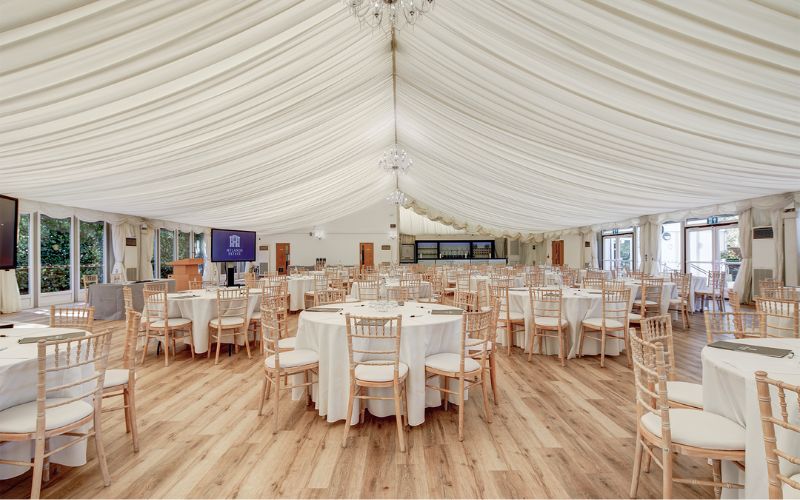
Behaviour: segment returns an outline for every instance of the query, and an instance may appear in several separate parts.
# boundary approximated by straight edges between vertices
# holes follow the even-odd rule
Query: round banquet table
[[[192,291],[168,293],[168,313],[170,318],[184,317],[192,320],[192,337],[196,354],[208,352],[209,332],[208,324],[210,320],[218,316],[217,296],[216,291],[210,290],[190,290]],[[247,310],[246,324],[249,324],[252,314],[260,310],[261,292],[260,288],[249,289],[249,306]],[[237,342],[243,345],[243,340],[239,337]]]
[[[312,276],[299,276],[301,277],[290,276],[287,280],[288,293],[290,294],[290,311],[299,311],[305,309],[305,293],[315,291],[315,278]]]
[[[749,339],[731,339],[730,342],[758,345],[793,350],[795,358],[773,358],[757,354],[737,352],[705,346],[702,351],[703,387],[704,410],[729,418],[746,429],[746,472],[742,471],[732,463],[723,463],[723,480],[746,484],[744,490],[723,489],[723,496],[730,498],[768,498],[767,472],[763,438],[754,372],[764,369],[771,378],[783,380],[791,384],[800,384],[800,339],[781,339],[773,338]],[[800,454],[800,439],[797,435],[779,434],[779,444],[794,454]],[[798,404],[794,401],[788,401],[790,412],[790,422],[797,424],[800,420],[797,412]],[[779,406],[774,400],[773,415],[779,415]],[[788,475],[800,472],[800,467],[795,467]],[[787,400],[792,396],[787,392]]]
[[[0,337],[0,411],[17,405],[37,400],[38,347],[36,343],[18,344],[19,338],[57,335],[76,332],[87,333],[82,330],[70,328],[49,328],[38,325],[15,324],[14,328],[0,330],[5,337]],[[49,460],[54,463],[75,467],[86,464],[86,440],[83,441],[52,455]],[[21,461],[32,460],[34,453],[34,441],[0,443],[0,459]],[[93,365],[85,365],[80,368],[75,368],[65,372],[57,372],[64,378],[60,379],[47,382],[53,386],[70,383],[92,375],[94,369]],[[8,479],[25,473],[30,467],[4,464],[0,464],[0,479]],[[57,437],[51,439],[51,448],[56,448],[65,444],[72,438]]]
[[[562,288],[563,297],[562,316],[570,322],[568,327],[570,344],[568,348],[568,358],[576,358],[578,351],[578,341],[581,323],[585,318],[602,318],[602,293],[598,290],[589,290],[569,288]],[[525,321],[525,334],[518,332],[513,344],[527,350],[532,326],[529,293],[526,288],[510,289],[509,294],[510,312],[523,313]],[[606,355],[613,356],[619,355],[624,348],[624,341],[610,338],[606,341]],[[600,341],[587,337],[584,343],[584,355],[594,355],[600,353]],[[558,340],[553,338],[546,338],[545,343],[546,354],[558,355]],[[498,342],[505,345],[505,340],[502,333],[498,330]],[[538,346],[534,346],[534,353],[538,352]]]
[[[675,283],[666,281],[663,281],[661,299],[659,306],[659,314],[667,314],[668,310],[669,310],[670,300],[673,296],[677,297],[677,292]],[[640,280],[625,279],[627,280],[623,280],[626,286],[631,289],[631,297],[634,302],[641,299]],[[648,311],[648,316],[652,316],[651,315]]]
[[[376,310],[373,302],[359,302],[324,306],[334,308],[342,308],[341,312],[302,312],[299,317],[296,344],[296,349],[310,349],[320,354],[319,384],[314,386],[313,397],[319,414],[331,422],[346,419],[349,391],[349,364],[345,320],[345,313],[358,316],[384,317],[402,315],[400,360],[409,366],[407,381],[408,423],[413,426],[423,424],[425,416],[425,408],[441,405],[441,393],[425,387],[425,356],[446,352],[458,352],[460,348],[461,315],[433,315],[429,312],[434,309],[453,309],[449,306],[408,302],[401,306],[395,306],[384,312]],[[366,407],[371,414],[380,417],[394,415],[393,401],[369,400]],[[355,400],[351,422],[357,423],[360,410],[360,400]],[[370,393],[391,396],[391,389],[370,389]],[[294,397],[299,398],[303,391],[295,391]]]
[[[387,288],[396,288],[400,287],[400,280],[395,278],[386,278],[381,284],[380,292],[382,297],[387,297]],[[419,298],[427,298],[431,297],[431,283],[423,280],[420,285]],[[351,292],[349,296],[354,299],[358,299],[358,291],[359,285],[358,281],[354,281],[351,288]]]

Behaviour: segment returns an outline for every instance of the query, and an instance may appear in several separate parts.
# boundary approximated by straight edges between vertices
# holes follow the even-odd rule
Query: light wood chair
[[[725,311],[724,301],[727,289],[727,271],[710,271],[708,275],[708,282],[707,286],[695,291],[695,295],[701,299],[701,311],[704,311],[707,300],[716,305],[718,311]]]
[[[477,292],[458,290],[454,292],[453,301],[453,305],[467,312],[473,312],[478,311],[478,297]]]
[[[201,280],[190,280],[189,283],[189,290],[202,290],[204,287],[204,282]]]
[[[87,274],[82,277],[82,279],[84,290],[84,302],[88,304],[90,299],[90,286],[94,284],[99,284],[99,279],[98,275],[94,274]]]
[[[133,302],[132,289],[128,286],[123,286],[123,295],[124,307],[126,311],[134,310]]]
[[[584,343],[587,337],[600,342],[601,358],[600,366],[604,367],[606,339],[618,339],[624,341],[629,367],[631,363],[629,344],[629,329],[630,289],[623,290],[602,290],[602,318],[588,318],[583,320],[580,328],[578,358],[583,356]]]
[[[704,320],[706,329],[707,343],[709,344],[719,340],[728,340],[732,338],[740,339],[743,338],[763,338],[767,336],[766,321],[765,315],[760,312],[741,312],[737,313],[708,310],[704,312]]]
[[[411,300],[415,301],[419,300],[422,286],[422,282],[421,278],[417,275],[412,275],[410,274],[400,279],[400,287],[406,289],[408,297],[402,300]]]
[[[538,339],[539,354],[545,354],[548,337],[558,339],[559,347],[558,355],[563,367],[566,363],[566,357],[569,344],[568,337],[569,323],[562,315],[563,298],[561,289],[529,288],[529,301],[531,313],[529,342],[528,347],[528,362],[532,360],[534,345]]]
[[[669,394],[670,407],[694,408],[703,409],[703,393],[701,384],[680,381],[676,380],[676,353],[674,348],[672,322],[670,315],[661,315],[642,320],[640,333],[644,340],[653,344],[660,343],[664,351],[667,374],[667,387]]]
[[[242,336],[248,358],[251,359],[251,353],[249,348],[247,315],[249,306],[249,288],[237,288],[235,289],[217,289],[217,316],[209,321],[209,341],[207,357],[211,358],[211,346],[216,340],[215,366],[219,361],[219,355],[223,338],[227,336],[232,338],[232,342],[236,353],[238,353],[239,345],[236,340],[238,336]]]
[[[379,300],[381,296],[381,282],[378,280],[359,280],[357,282],[358,300]]]
[[[561,276],[562,280],[562,286],[568,288],[573,287],[577,284],[579,276],[579,271],[575,269],[563,271]]]
[[[400,361],[400,351],[402,328],[402,316],[388,317],[373,317],[351,316],[349,313],[345,315],[350,373],[348,404],[342,442],[343,447],[347,447],[347,438],[352,422],[352,415],[356,398],[361,401],[359,422],[363,420],[367,400],[393,400],[400,452],[406,452],[403,419],[403,412],[405,408],[406,422],[408,417],[407,404],[406,379],[408,372],[408,365]],[[392,397],[372,395],[367,391],[372,388],[392,388]]]
[[[669,311],[676,311],[680,314],[683,321],[683,329],[689,329],[691,325],[689,318],[689,314],[692,310],[693,305],[690,306],[690,299],[692,274],[673,273],[670,278],[675,284],[678,291],[678,297],[670,300]]]
[[[425,276],[424,280],[430,283],[431,293],[429,297],[419,297],[416,301],[426,303],[441,303],[444,296],[444,279],[443,274],[433,272]]]
[[[605,288],[605,276],[599,277],[591,277],[587,275],[584,279],[582,283],[582,288],[586,289],[590,289],[601,290]]]
[[[151,282],[144,283],[143,288],[144,291],[162,291],[167,294],[168,290],[168,281],[155,281]]]
[[[529,288],[540,288],[545,286],[545,270],[542,268],[538,268],[526,273],[524,277],[525,286]]]
[[[329,282],[327,276],[323,275],[314,275],[314,291],[305,292],[304,297],[304,303],[306,309],[314,306],[316,292],[325,291],[329,289]]]
[[[329,304],[333,304],[344,303],[346,300],[346,292],[342,289],[329,289],[331,290],[316,291],[314,297],[314,307]]]
[[[126,314],[126,331],[122,362],[122,368],[106,370],[103,387],[103,399],[122,396],[123,400],[122,406],[117,408],[103,408],[103,412],[124,410],[126,432],[131,434],[133,448],[135,453],[139,451],[138,427],[136,414],[135,391],[136,371],[135,373],[136,350],[141,314],[130,309]]]
[[[194,358],[194,349],[192,333],[192,321],[187,318],[169,318],[167,292],[162,290],[144,290],[143,292],[144,300],[143,318],[145,325],[145,337],[142,355],[142,365],[145,362],[150,339],[155,337],[164,347],[165,367],[169,365],[169,347],[172,343],[174,356],[176,353],[176,339],[180,338],[190,346],[192,358]]]
[[[482,312],[491,311],[489,330],[487,333],[486,354],[488,364],[488,368],[492,392],[493,404],[498,405],[498,393],[496,375],[496,359],[497,347],[496,336],[498,321],[500,310],[499,304],[491,303],[488,309],[481,310]],[[471,357],[479,361],[482,349],[480,344],[474,344],[468,341],[467,349]]]
[[[525,328],[524,315],[520,312],[513,312],[510,310],[509,291],[509,286],[488,284],[490,302],[499,304],[498,329],[504,331],[504,338],[507,352],[510,356],[516,334],[520,332],[525,333]]]
[[[261,312],[265,309],[274,313],[277,320],[277,326],[279,334],[277,348],[283,352],[295,349],[296,343],[296,337],[290,335],[289,326],[289,320],[288,295],[264,295],[262,299],[258,317],[261,318]],[[263,335],[259,335],[259,349],[264,354]]]
[[[84,330],[88,332],[92,332],[94,327],[94,307],[90,307],[79,305],[60,306],[50,305],[49,327],[54,328],[72,328]]]
[[[756,310],[764,314],[766,325],[766,335],[769,337],[779,337],[800,338],[800,301],[788,299],[768,298],[756,297]]]
[[[281,391],[285,391],[305,386],[307,393],[307,405],[311,404],[313,380],[313,375],[319,373],[319,356],[316,352],[306,349],[297,349],[285,350],[281,345],[282,328],[279,320],[280,311],[261,307],[262,327],[262,343],[265,352],[264,367],[264,377],[258,412],[259,416],[263,415],[264,402],[269,399],[274,389],[274,396],[273,433],[277,433],[280,427],[279,418],[279,408]],[[304,382],[289,384],[289,375],[303,374]]]
[[[796,498],[800,495],[800,473],[790,474],[781,471],[781,460],[787,462],[790,467],[800,464],[800,456],[794,454],[782,446],[787,437],[791,437],[796,440],[800,431],[797,414],[793,410],[791,417],[788,404],[792,403],[795,408],[800,404],[800,386],[789,384],[783,381],[769,378],[767,372],[757,370],[755,374],[768,474],[769,492],[769,499]],[[780,416],[775,416],[773,407],[779,407]],[[771,387],[777,397],[777,405],[773,399]],[[775,426],[781,428],[777,433]]]
[[[661,315],[660,309],[662,300],[664,278],[651,278],[645,277],[640,282],[640,298],[632,304],[640,312],[636,313],[632,312],[629,315],[629,322],[638,324],[649,315]]]
[[[632,353],[636,400],[636,421],[637,431],[630,497],[636,499],[643,458],[647,458],[644,472],[648,472],[651,460],[662,469],[662,498],[672,498],[673,483],[712,486],[719,497],[720,488],[744,488],[740,484],[721,482],[721,460],[727,460],[743,464],[745,456],[745,429],[736,423],[724,417],[697,409],[671,408],[663,345],[648,342],[632,334],[630,340]],[[677,478],[673,472],[674,454],[709,460],[712,464],[712,480]]]
[[[739,293],[734,290],[729,290],[728,295],[728,300],[731,310],[735,313],[741,312],[741,302],[740,298]]]
[[[492,311],[471,312],[463,313],[460,347],[458,353],[440,353],[425,357],[426,380],[439,379],[439,385],[425,383],[427,387],[441,392],[444,398],[445,411],[448,405],[449,395],[456,394],[458,402],[458,435],[459,441],[464,441],[464,395],[466,390],[477,385],[481,386],[483,396],[484,416],[487,423],[492,423],[492,414],[488,399],[487,374],[491,375],[487,347],[491,336],[490,327],[492,323]],[[451,379],[458,381],[458,388],[455,392],[448,387]]]
[[[16,405],[0,411],[0,442],[33,442],[34,461],[21,461],[0,459],[0,463],[33,468],[32,476],[31,499],[39,499],[45,470],[52,455],[94,436],[97,458],[105,486],[111,485],[102,435],[101,416],[102,392],[111,339],[111,331],[103,332],[65,340],[48,341],[42,340],[37,345],[37,391],[36,400]],[[51,447],[51,441],[54,437],[63,440],[56,449]]]

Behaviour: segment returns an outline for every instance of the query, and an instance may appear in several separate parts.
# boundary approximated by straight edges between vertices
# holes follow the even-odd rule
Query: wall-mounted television
[[[7,196],[0,195],[0,270],[16,269],[17,263],[17,234],[18,212],[18,200]]]
[[[211,262],[254,262],[256,259],[256,233],[252,231],[231,230],[217,229],[211,229]]]

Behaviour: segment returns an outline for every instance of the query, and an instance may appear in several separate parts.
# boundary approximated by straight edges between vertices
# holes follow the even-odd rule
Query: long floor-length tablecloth
[[[415,426],[424,423],[425,407],[440,406],[442,397],[437,391],[425,388],[425,358],[429,355],[446,352],[457,352],[460,348],[461,316],[443,315],[430,315],[431,309],[452,309],[447,306],[409,302],[400,307],[393,307],[387,312],[379,312],[369,303],[362,302],[324,306],[344,308],[341,312],[302,312],[299,316],[296,349],[310,349],[320,354],[319,382],[312,394],[318,411],[329,423],[346,419],[349,390],[349,367],[345,320],[345,313],[362,316],[390,316],[403,315],[400,354],[400,359],[409,366],[407,384],[409,425]],[[370,400],[367,404],[368,412],[379,417],[394,415],[393,401]],[[351,421],[357,423],[360,405],[356,400]],[[384,395],[391,395],[391,390],[386,390]]]
[[[133,306],[135,310],[142,311],[144,302],[143,297],[143,289],[146,282],[126,282],[122,283],[103,283],[90,285],[89,301],[89,305],[95,308],[94,315],[94,319],[111,320],[125,320],[125,309],[123,289],[126,286],[130,287],[132,294]],[[175,292],[175,280],[171,279],[165,279],[161,280],[151,280],[154,282],[167,282],[168,292]]]
[[[37,400],[38,348],[36,343],[18,344],[19,338],[62,334],[83,331],[69,328],[46,328],[39,325],[15,325],[14,328],[1,330],[6,337],[0,337],[0,411],[21,404]],[[24,461],[33,459],[34,453],[34,441],[8,442],[0,444],[0,459]],[[52,455],[50,462],[70,466],[80,466],[86,463],[86,440]],[[83,367],[58,372],[59,380],[51,379],[48,383],[50,387],[66,384],[91,376],[94,369],[94,365],[84,365]],[[0,479],[7,479],[25,473],[30,467],[0,464]],[[74,438],[57,437],[50,440],[51,448],[56,448],[65,444]]]
[[[290,311],[300,311],[305,309],[305,293],[315,291],[315,278],[307,276],[296,277],[292,276],[287,279],[287,288],[290,295]]]
[[[762,429],[754,373],[759,370],[765,370],[771,378],[779,379],[795,385],[800,384],[800,339],[731,339],[730,341],[792,350],[795,354],[794,358],[773,358],[750,353],[744,353],[705,347],[702,352],[704,410],[727,418],[744,427],[746,432],[746,471],[742,472],[734,463],[723,464],[723,480],[745,484],[745,490],[725,489],[723,496],[729,498],[768,498],[767,472]],[[795,434],[780,432],[778,436],[778,444],[794,455],[800,454],[800,438]],[[791,423],[800,424],[796,401],[790,400],[788,405]],[[789,468],[784,460],[782,471],[789,476],[800,472],[800,465]],[[780,416],[780,410],[773,391],[773,415]],[[790,396],[787,392],[787,401]]]

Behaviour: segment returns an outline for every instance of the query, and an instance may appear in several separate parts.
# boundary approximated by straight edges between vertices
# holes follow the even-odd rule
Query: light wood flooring
[[[340,446],[344,422],[330,424],[303,401],[293,401],[284,392],[280,416],[280,432],[274,436],[272,406],[267,404],[264,417],[256,415],[262,376],[260,359],[248,360],[245,352],[222,357],[218,367],[204,357],[192,360],[187,348],[165,369],[162,357],[150,355],[144,367],[138,366],[137,397],[141,450],[134,454],[121,412],[106,413],[102,422],[112,485],[104,488],[91,443],[86,466],[74,468],[58,466],[41,493],[46,498],[186,498],[234,497],[257,498],[286,497],[315,498],[395,497],[412,498],[580,497],[584,498],[629,497],[635,431],[632,374],[622,357],[608,359],[606,368],[601,370],[597,356],[569,360],[564,369],[555,357],[535,356],[530,364],[518,348],[508,357],[502,349],[498,360],[500,396],[491,425],[483,420],[480,394],[467,401],[464,442],[457,441],[457,407],[427,409],[425,423],[407,432],[408,452],[398,452],[394,418],[367,417],[365,424],[352,427],[348,449]],[[701,314],[695,313],[688,331],[675,322],[675,343],[681,380],[701,381],[700,351],[706,341]],[[0,496],[5,498],[30,496],[30,473],[0,483]],[[702,460],[678,459],[676,474],[711,479],[710,466]],[[655,467],[640,480],[639,495],[646,498],[661,498],[660,470]],[[97,327],[116,329],[111,367],[121,359],[124,330],[123,321],[97,321]],[[17,314],[0,316],[0,321],[47,322],[46,310],[30,310]],[[713,489],[675,484],[675,497],[713,497]],[[292,331],[298,315],[293,315]]]

